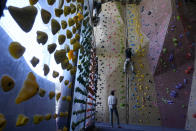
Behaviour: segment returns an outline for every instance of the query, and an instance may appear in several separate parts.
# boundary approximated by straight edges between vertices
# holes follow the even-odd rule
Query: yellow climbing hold
[[[82,21],[84,18],[84,16],[80,13],[77,14],[78,18],[78,21]]]
[[[39,89],[39,95],[40,97],[44,97],[46,92],[44,89],[40,88]]]
[[[69,80],[65,80],[64,83],[66,85],[70,84],[69,83]]]
[[[29,0],[30,5],[35,5],[38,1],[39,0]]]
[[[2,131],[2,130],[6,125],[7,122],[3,114],[0,113],[0,131]]]
[[[67,96],[66,98],[68,102],[70,102],[72,98],[70,97],[72,96]]]
[[[45,117],[45,120],[50,120],[52,115],[51,114],[47,114]]]
[[[33,118],[33,123],[35,124],[39,124],[42,120],[43,122],[44,116],[39,115],[35,115]]]
[[[73,57],[74,55],[73,52],[75,51],[71,50],[68,52],[68,58],[70,61]]]
[[[2,77],[1,82],[1,86],[4,92],[7,92],[13,89],[15,85],[15,84],[14,80],[10,77],[6,75]]]
[[[16,122],[16,126],[18,127],[19,126],[23,126],[27,124],[29,120],[29,118],[22,114],[19,114]]]
[[[56,94],[56,100],[58,101],[61,95],[60,91],[59,93]]]
[[[17,103],[15,104],[20,104],[20,103],[29,99],[36,95],[39,89],[39,86],[36,80],[36,78],[32,72],[30,72],[27,77],[25,81],[24,82],[23,86],[16,98],[15,102]]]
[[[66,34],[68,39],[72,38],[72,32],[71,31],[67,29]]]
[[[16,59],[20,58],[24,53],[25,51],[25,49],[20,43],[16,42],[12,42],[9,46],[9,52],[12,57]]]
[[[51,99],[55,96],[55,92],[53,91],[52,90],[49,94],[49,98]]]

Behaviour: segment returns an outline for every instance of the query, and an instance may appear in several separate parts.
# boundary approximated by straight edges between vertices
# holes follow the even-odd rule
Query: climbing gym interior
[[[127,131],[196,131],[196,56],[195,52],[196,36],[196,0],[0,0],[0,131]],[[119,124],[115,123],[119,118]]]

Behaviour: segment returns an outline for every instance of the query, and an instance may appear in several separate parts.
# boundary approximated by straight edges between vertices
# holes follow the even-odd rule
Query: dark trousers
[[[120,124],[119,121],[119,117],[117,108],[113,108],[115,109],[110,109],[110,120],[112,127],[113,125],[113,111],[115,113],[117,120],[117,124],[119,125]]]

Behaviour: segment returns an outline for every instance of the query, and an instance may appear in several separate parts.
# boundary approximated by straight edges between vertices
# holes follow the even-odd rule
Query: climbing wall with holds
[[[162,126],[177,128],[185,128],[186,119],[187,117],[187,113],[191,87],[193,70],[193,56],[194,52],[192,42],[187,38],[190,34],[187,27],[189,25],[183,25],[183,19],[180,14],[178,10],[178,6],[175,1],[171,1],[172,9],[172,16],[170,21],[169,26],[165,39],[158,63],[155,72],[155,82],[157,94],[158,101],[158,105],[160,110]]]
[[[150,42],[148,54],[148,56],[150,64],[151,71],[154,73],[157,65],[162,48],[164,43],[165,37],[167,31],[171,16],[172,9],[171,6],[171,1],[169,0],[143,0],[140,4],[140,10],[141,18],[142,30],[144,33],[148,38]]]
[[[98,73],[99,77],[97,87],[98,87],[97,96],[96,118],[98,122],[109,122],[109,115],[107,101],[111,90],[116,90],[115,96],[116,95],[118,99],[118,108],[120,120],[121,123],[125,123],[126,113],[124,106],[125,107],[126,92],[125,83],[125,76],[122,71],[123,71],[123,65],[125,58],[124,52],[125,46],[125,25],[123,21],[122,16],[123,12],[118,12],[123,10],[122,6],[120,3],[112,2],[108,2],[110,3],[103,4],[102,7],[102,11],[100,14],[100,22],[98,26],[94,28],[96,40],[97,46],[96,44],[97,49],[98,63]]]
[[[135,74],[130,71],[130,66],[127,76],[129,81],[128,89],[129,87],[129,97],[128,101],[129,107],[129,123],[133,124],[148,125],[160,126],[160,117],[159,110],[157,104],[155,86],[153,76],[150,68],[148,59],[149,43],[149,39],[142,33],[141,28],[140,16],[139,7],[134,4],[128,4],[126,10],[127,17],[128,35],[128,41],[127,46],[133,49],[134,51],[134,55],[132,60],[134,64],[134,70]]]

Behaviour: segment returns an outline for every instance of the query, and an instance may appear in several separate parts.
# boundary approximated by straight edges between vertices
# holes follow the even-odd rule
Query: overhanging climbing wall
[[[128,38],[128,44],[127,46],[132,48],[134,50],[134,54],[133,58],[135,75],[129,71],[127,75],[129,81],[128,89],[129,87],[129,98],[128,102],[129,106],[129,123],[133,124],[150,125],[160,126],[160,116],[157,104],[155,87],[154,82],[153,76],[151,72],[148,59],[148,55],[149,41],[146,37],[141,31],[140,15],[140,11],[139,6],[138,6],[134,4],[129,4],[126,9],[127,13]]]
[[[118,98],[118,109],[120,116],[120,121],[121,123],[125,123],[126,114],[124,106],[125,106],[126,94],[125,89],[126,91],[125,84],[125,75],[122,73],[123,69],[124,56],[125,40],[125,26],[123,22],[123,20],[121,16],[123,14],[122,9],[122,4],[118,3],[109,2],[102,5],[102,11],[100,15],[100,23],[95,29],[94,27],[97,46],[98,64],[98,70],[99,78],[97,86],[98,86],[97,99],[97,104],[98,102],[96,109],[97,113],[96,114],[96,118],[98,122],[109,122],[109,115],[107,103],[108,96],[109,96],[112,89],[116,90],[116,95]]]

